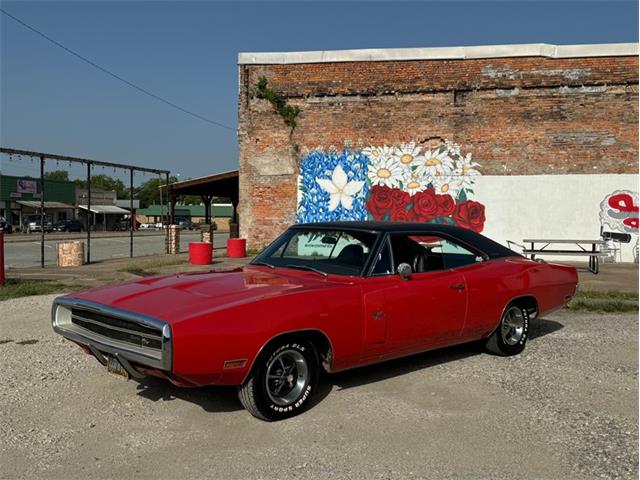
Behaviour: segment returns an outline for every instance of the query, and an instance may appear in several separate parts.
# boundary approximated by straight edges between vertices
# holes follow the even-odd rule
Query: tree
[[[152,178],[143,183],[138,187],[134,189],[134,198],[139,199],[141,208],[145,208],[152,204],[157,204],[161,203],[160,198],[160,186],[166,184],[166,180],[157,178]],[[177,181],[177,177],[169,176],[169,182],[172,183]],[[166,200],[166,190],[162,192]]]
[[[91,176],[91,185],[92,189],[98,189],[108,191],[115,191],[117,195],[117,198],[128,198],[129,194],[129,190],[120,179],[115,179],[105,174],[97,174]],[[78,187],[85,189],[87,188],[87,180],[76,179],[75,182]]]
[[[60,170],[57,170],[53,171],[49,171],[44,173],[44,179],[48,180],[57,181],[69,181],[69,178],[68,171]]]

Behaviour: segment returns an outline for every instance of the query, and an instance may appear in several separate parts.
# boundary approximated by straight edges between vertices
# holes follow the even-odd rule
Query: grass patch
[[[605,291],[599,290],[588,290],[578,290],[575,298],[588,299],[594,299],[621,300],[636,301],[637,303],[639,297],[638,292],[628,292],[616,290],[609,290]]]
[[[73,289],[71,286],[57,282],[40,280],[7,279],[5,285],[0,287],[0,301],[16,298],[28,296],[49,294],[54,293],[67,292]]]
[[[629,313],[638,311],[638,292],[627,292],[616,290],[601,291],[593,290],[579,290],[572,301],[568,304],[567,309],[574,311],[586,311],[598,313]]]
[[[171,256],[156,258],[152,260],[142,260],[130,262],[117,270],[119,272],[123,272],[141,276],[149,276],[161,273],[160,269],[163,267],[181,265],[187,265],[187,258],[183,256]]]

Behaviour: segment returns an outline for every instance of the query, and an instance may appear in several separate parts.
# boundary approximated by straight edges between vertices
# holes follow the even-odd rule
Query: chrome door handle
[[[460,284],[454,284],[450,285],[450,288],[456,290],[463,290],[465,289],[465,285],[462,283],[458,283]]]

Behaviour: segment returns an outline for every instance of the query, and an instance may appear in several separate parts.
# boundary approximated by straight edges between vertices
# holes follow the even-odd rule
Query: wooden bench
[[[608,253],[600,252],[599,247],[607,243],[602,239],[594,240],[566,239],[524,239],[522,242],[530,244],[530,248],[524,248],[522,253],[525,255],[530,255],[532,260],[538,255],[570,256],[581,257],[589,257],[589,269],[592,273],[597,274],[599,270],[599,257],[608,256]],[[575,245],[579,249],[546,248],[551,245]],[[536,243],[543,245],[536,248]],[[590,250],[584,246],[590,246]]]

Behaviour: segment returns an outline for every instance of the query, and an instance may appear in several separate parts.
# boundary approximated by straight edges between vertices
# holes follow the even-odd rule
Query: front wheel
[[[261,354],[244,384],[239,387],[238,394],[241,403],[253,416],[266,421],[282,420],[302,413],[308,407],[310,399],[316,388],[319,374],[317,354],[312,344],[303,340],[291,340],[274,343]]]
[[[522,308],[514,304],[510,304],[505,310],[498,327],[487,340],[486,349],[495,354],[504,356],[515,355],[519,353],[524,349],[528,335],[529,321],[529,314],[527,310]]]

